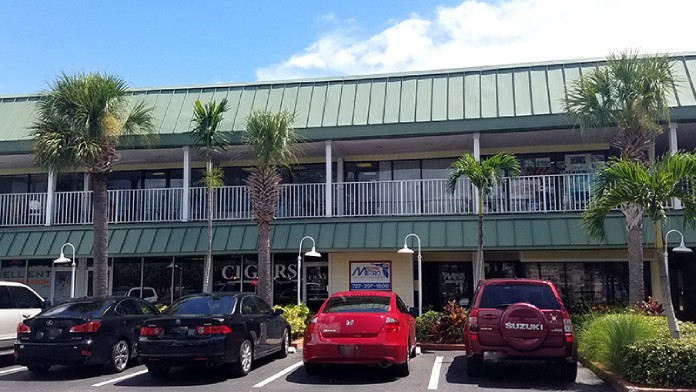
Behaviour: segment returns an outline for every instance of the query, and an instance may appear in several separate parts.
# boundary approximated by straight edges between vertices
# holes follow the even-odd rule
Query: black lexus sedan
[[[56,305],[17,325],[17,341],[14,346],[15,361],[21,365],[26,365],[32,373],[46,373],[52,365],[102,365],[105,371],[114,373],[123,371],[127,367],[128,361],[137,357],[138,332],[145,320],[157,315],[159,311],[149,303],[139,298],[127,297],[86,297],[71,299]]]
[[[236,376],[245,376],[251,369],[253,360],[266,356],[273,355],[283,359],[288,353],[290,328],[287,322],[282,316],[282,310],[274,310],[260,297],[251,293],[229,293],[195,294],[184,297],[174,303],[158,317],[146,321],[140,332],[139,344],[141,357],[152,377],[164,377],[172,366],[186,366],[193,365],[220,366]]]

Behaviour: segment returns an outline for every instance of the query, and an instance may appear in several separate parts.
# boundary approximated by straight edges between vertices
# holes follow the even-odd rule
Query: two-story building
[[[302,237],[311,236],[321,257],[302,258],[302,296],[312,307],[332,292],[373,285],[398,292],[409,305],[417,305],[418,288],[422,286],[423,305],[439,309],[446,300],[468,298],[472,295],[471,263],[478,237],[473,187],[463,178],[454,192],[448,192],[445,185],[449,165],[465,152],[482,158],[500,152],[514,153],[521,162],[522,176],[507,179],[485,203],[485,256],[487,277],[540,277],[555,282],[569,304],[627,301],[628,295],[626,235],[622,216],[618,212],[607,220],[608,236],[604,244],[590,239],[578,223],[589,199],[592,172],[616,152],[609,148],[614,129],[582,134],[564,112],[564,100],[572,82],[601,64],[601,60],[578,60],[427,72],[220,85],[134,89],[131,96],[153,106],[160,139],[154,147],[123,150],[109,182],[109,249],[111,290],[116,293],[138,286],[154,287],[164,300],[201,289],[207,243],[205,190],[199,182],[205,161],[188,136],[194,101],[229,100],[231,107],[222,125],[236,145],[214,158],[224,169],[226,185],[214,191],[214,283],[251,290],[256,279],[257,234],[244,181],[254,162],[240,138],[247,117],[253,110],[290,110],[297,115],[295,126],[306,139],[299,162],[283,171],[283,189],[271,236],[275,303],[293,303],[296,297],[298,255],[310,250],[312,243]],[[66,242],[74,245],[77,260],[76,294],[91,294],[92,215],[89,182],[83,173],[44,173],[34,166],[30,128],[39,94],[0,97],[0,279],[25,282],[45,296],[59,298],[69,295],[71,265],[53,262]],[[672,101],[672,119],[656,142],[656,154],[696,147],[696,91],[690,74],[696,71],[696,53],[674,56],[675,70],[682,81]],[[696,289],[684,280],[696,272],[694,256],[670,255],[675,308],[683,317],[696,318]],[[646,220],[644,235],[647,287],[657,293],[659,284],[653,235]],[[419,278],[416,255],[396,253],[411,232],[419,236],[423,270]],[[683,230],[680,210],[672,207],[668,227]],[[696,245],[696,231],[684,230],[688,245]],[[418,241],[411,235],[407,244],[418,253]],[[382,271],[369,278],[366,272]]]

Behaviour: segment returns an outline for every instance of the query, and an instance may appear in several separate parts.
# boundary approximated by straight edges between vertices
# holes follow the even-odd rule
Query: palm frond
[[[251,147],[252,151],[257,158],[257,164],[261,166],[286,166],[294,162],[299,154],[298,145],[302,140],[300,136],[293,126],[295,119],[295,115],[289,112],[285,111],[274,113],[263,111],[255,111],[247,118],[245,131],[242,138],[243,142]]]

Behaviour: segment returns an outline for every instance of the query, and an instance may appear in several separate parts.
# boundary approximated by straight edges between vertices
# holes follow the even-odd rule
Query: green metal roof
[[[403,240],[408,233],[416,233],[421,237],[423,251],[470,250],[476,249],[477,233],[477,222],[475,218],[434,218],[428,219],[386,219],[378,221],[334,220],[285,222],[279,221],[273,224],[271,243],[273,252],[295,252],[302,237],[308,234],[317,240],[316,247],[324,252],[397,249],[402,246]],[[607,239],[604,245],[588,238],[579,225],[579,215],[559,214],[551,216],[500,216],[486,217],[484,225],[485,248],[490,250],[557,249],[623,248],[627,245],[623,217],[619,215],[610,216],[606,222]],[[109,256],[114,257],[200,255],[207,251],[206,225],[190,224],[131,226],[112,225],[109,234]],[[55,258],[64,242],[75,244],[77,257],[88,257],[92,254],[93,236],[91,228],[48,227],[44,229],[31,228],[0,231],[0,259],[36,259]],[[255,253],[257,244],[257,228],[254,223],[217,223],[214,228],[213,249],[214,254]],[[683,219],[671,217],[667,227],[683,229]],[[644,244],[653,244],[652,231],[646,223],[644,231]],[[696,230],[684,230],[687,243],[696,244]]]
[[[231,107],[222,125],[224,130],[237,131],[244,129],[246,117],[255,109],[275,110],[287,109],[297,114],[295,127],[306,130],[309,140],[388,136],[405,133],[484,132],[488,130],[536,128],[569,126],[568,119],[563,116],[563,105],[567,89],[573,81],[601,64],[601,60],[569,61],[458,69],[445,71],[288,81],[205,86],[134,89],[133,96],[154,107],[156,120],[163,144],[186,143],[183,139],[170,137],[188,131],[196,98],[202,101],[228,99]],[[29,139],[28,127],[32,122],[37,96],[0,96],[0,142],[10,142]],[[696,119],[696,93],[691,75],[696,75],[696,53],[673,56],[677,78],[683,80],[671,102],[674,120]],[[523,123],[519,119],[531,119]]]

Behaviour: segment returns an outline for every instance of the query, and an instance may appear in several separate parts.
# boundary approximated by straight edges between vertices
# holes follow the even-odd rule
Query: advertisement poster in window
[[[391,291],[392,287],[391,280],[392,273],[390,261],[373,261],[369,262],[355,261],[350,261],[350,290],[370,290]]]

